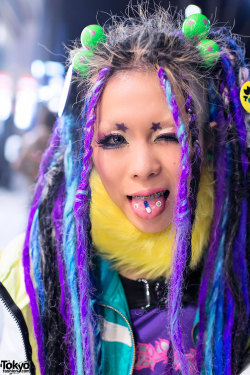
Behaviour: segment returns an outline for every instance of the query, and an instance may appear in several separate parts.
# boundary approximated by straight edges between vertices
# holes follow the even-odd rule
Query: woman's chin
[[[129,221],[139,230],[146,233],[155,233],[160,232],[167,229],[171,224],[173,222],[165,215],[160,215],[154,218],[150,219],[145,219],[138,217],[134,215],[126,215]]]

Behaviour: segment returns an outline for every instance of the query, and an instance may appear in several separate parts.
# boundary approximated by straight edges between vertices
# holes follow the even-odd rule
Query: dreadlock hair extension
[[[56,255],[54,243],[52,239],[53,234],[52,231],[51,214],[52,206],[51,197],[57,196],[57,192],[61,184],[63,170],[62,157],[59,155],[57,162],[55,159],[45,177],[48,182],[46,192],[48,198],[43,199],[42,203],[36,213],[39,218],[39,231],[36,237],[33,238],[31,233],[30,243],[32,248],[34,244],[36,248],[35,254],[31,254],[33,262],[33,270],[36,283],[36,287],[38,292],[40,316],[43,329],[44,347],[46,361],[47,373],[56,373],[60,374],[65,373],[65,367],[66,363],[62,359],[66,350],[64,344],[65,326],[64,321],[61,315],[57,313],[57,307],[61,291],[58,277]],[[37,222],[36,217],[33,224]]]
[[[58,130],[61,126],[61,120],[58,120],[55,125],[54,128],[53,136],[51,140],[50,146],[44,154],[40,167],[38,183],[36,189],[34,196],[33,203],[31,207],[28,222],[24,244],[23,253],[23,263],[26,289],[30,299],[30,303],[32,314],[35,334],[37,342],[38,350],[38,355],[40,366],[41,375],[45,375],[45,357],[43,337],[41,322],[38,305],[36,298],[36,293],[31,276],[30,261],[30,250],[29,252],[30,237],[33,220],[39,206],[44,185],[45,179],[45,175],[52,161],[53,161],[54,153],[58,146],[59,142]]]
[[[90,292],[89,269],[88,246],[88,233],[89,227],[88,220],[88,211],[90,191],[89,182],[89,177],[91,169],[91,161],[92,149],[91,144],[94,132],[94,124],[96,120],[96,108],[105,83],[110,72],[110,68],[103,68],[99,73],[93,93],[88,105],[87,121],[84,130],[84,151],[82,165],[81,179],[76,191],[74,206],[74,213],[76,221],[77,243],[77,263],[79,285],[80,299],[82,334],[82,339],[84,352],[85,366],[84,368],[86,375],[94,374],[93,351],[90,340],[92,335],[91,330],[91,312]]]
[[[39,236],[40,238],[39,229],[39,225],[38,220],[39,210],[37,209],[35,213],[34,218],[32,224],[30,238],[30,245],[29,243],[30,248],[32,263],[33,270],[37,293],[38,295],[38,303],[40,315],[42,315],[44,310],[45,302],[45,297],[44,286],[41,272],[40,271],[40,249]]]
[[[214,345],[211,350],[210,338],[213,335],[210,329],[213,325],[213,309],[216,299],[211,299],[213,295],[209,291],[214,291],[216,276],[216,267],[215,269],[214,279],[212,285],[207,279],[207,297],[203,304],[209,300],[210,302],[206,319],[201,306],[203,288],[206,281],[206,268],[200,292],[200,336],[198,348],[198,364],[200,364],[200,348],[203,332],[203,318],[207,320],[207,328],[206,332],[207,336],[207,350],[205,354],[206,371],[211,368],[212,358],[215,358],[214,363],[215,370],[221,373],[223,366],[221,359],[224,356],[219,354],[223,351],[222,345],[224,342],[224,354],[225,373],[236,373],[239,366],[236,359],[240,358],[240,354],[244,349],[246,335],[244,327],[247,328],[248,314],[244,317],[244,311],[249,311],[249,300],[247,288],[248,282],[247,264],[245,260],[246,242],[244,236],[246,225],[246,208],[244,208],[244,195],[245,187],[243,171],[246,167],[245,148],[245,127],[238,95],[234,72],[228,57],[224,54],[222,57],[222,63],[225,72],[225,76],[223,84],[228,91],[231,102],[230,109],[232,115],[235,121],[241,141],[240,147],[241,153],[236,156],[234,144],[238,138],[237,133],[231,134],[232,139],[229,139],[233,162],[227,168],[232,168],[232,174],[229,193],[227,193],[229,197],[228,212],[228,224],[222,232],[223,238],[226,232],[226,237],[224,255],[225,259],[223,268],[221,274],[221,295],[225,295],[225,302],[224,304],[226,317],[224,327],[223,343],[220,339],[220,334],[223,316],[222,310],[223,306],[221,300],[217,299],[217,308],[215,324]],[[241,249],[236,249],[237,245],[237,236],[241,236]],[[235,267],[236,263],[240,264],[237,277]],[[238,175],[238,184],[234,181]],[[210,250],[213,237],[211,236]],[[239,285],[236,291],[235,284]],[[237,281],[241,276],[241,282]],[[225,292],[222,294],[223,290],[223,283]],[[223,270],[225,275],[223,281]],[[222,216],[222,221],[226,218]],[[231,238],[231,248],[229,243]],[[228,121],[229,125],[232,121]],[[235,198],[233,198],[235,192]]]
[[[189,198],[190,216],[191,226],[192,228],[194,223],[195,217],[195,212],[197,204],[197,197],[199,189],[200,176],[201,172],[201,160],[202,162],[201,153],[201,149],[199,141],[199,130],[196,125],[196,118],[194,104],[190,94],[189,94],[186,101],[185,106],[186,111],[189,117],[189,128],[191,139],[191,148],[192,152],[191,167],[191,178],[188,197]],[[187,251],[187,257],[186,268],[184,276],[184,286],[186,283],[186,279],[188,276],[188,271],[191,260],[192,249],[191,248],[191,240],[190,245]]]
[[[57,199],[55,202],[52,213],[52,217],[53,225],[55,233],[55,238],[57,253],[57,257],[59,272],[59,277],[61,288],[61,295],[60,310],[63,317],[66,322],[68,318],[67,312],[65,310],[65,306],[67,302],[65,300],[66,296],[65,294],[67,293],[65,289],[66,286],[64,280],[65,276],[63,258],[61,245],[62,243],[62,225],[64,206],[65,191],[65,187],[66,186],[62,185],[58,193]]]
[[[38,355],[40,366],[41,375],[45,375],[45,361],[43,343],[43,337],[41,323],[39,313],[38,305],[36,299],[36,293],[30,273],[30,264],[29,245],[29,241],[32,224],[34,217],[38,207],[38,201],[41,194],[42,188],[40,187],[36,192],[32,207],[30,211],[28,226],[26,233],[26,236],[24,244],[23,256],[23,260],[25,280],[25,284],[28,295],[29,295],[32,314],[34,327],[38,348]]]
[[[225,301],[226,306],[225,325],[223,338],[224,350],[225,354],[224,355],[225,370],[224,373],[227,374],[231,374],[231,366],[232,338],[232,333],[234,318],[234,307],[235,305],[233,297],[230,289],[229,286],[226,286],[226,294]]]
[[[238,366],[237,361],[240,353],[244,348],[244,338],[249,316],[249,306],[248,283],[248,278],[246,256],[246,246],[245,237],[246,221],[247,217],[246,212],[247,207],[246,190],[246,174],[247,168],[246,145],[246,130],[243,113],[239,98],[239,92],[233,67],[233,64],[224,53],[222,56],[222,64],[225,74],[235,126],[238,136],[235,134],[235,140],[232,145],[235,162],[233,168],[235,168],[234,176],[235,180],[232,185],[232,192],[236,192],[232,196],[232,207],[231,205],[232,217],[235,218],[230,232],[228,236],[229,249],[226,260],[226,266],[230,279],[229,283],[235,299],[237,309],[240,313],[236,315],[234,325],[233,354],[233,374],[237,371]],[[237,148],[237,138],[239,143]],[[237,267],[240,262],[241,267]],[[238,239],[240,236],[240,244]]]
[[[219,374],[224,372],[224,350],[223,339],[224,311],[224,296],[225,280],[225,276],[222,268],[224,264],[224,258],[225,236],[223,233],[218,255],[216,261],[217,266],[216,266],[214,278],[214,284],[212,292],[212,296],[211,300],[213,300],[213,294],[217,298],[216,307],[214,329],[213,343],[214,347],[215,363],[215,372]],[[226,211],[228,209],[227,205],[228,201],[225,201],[225,216],[222,223],[222,231],[227,224],[226,222],[227,218]]]
[[[239,89],[237,86],[236,79],[232,64],[230,60],[226,54],[221,55],[222,65],[226,75],[226,81],[232,106],[234,117],[234,119],[236,126],[239,138],[241,148],[243,169],[245,173],[247,168],[246,149],[246,128],[243,113],[242,107],[240,101],[239,93]]]
[[[205,315],[206,335],[206,339],[204,345],[204,370],[209,374],[214,372],[219,374],[224,373],[224,347],[222,338],[223,334],[224,314],[224,300],[225,280],[224,267],[225,245],[226,230],[228,225],[229,190],[231,172],[231,152],[230,147],[227,143],[228,133],[228,129],[230,122],[230,115],[226,116],[223,109],[223,102],[219,97],[210,78],[208,81],[209,93],[210,112],[209,119],[211,122],[216,121],[218,126],[217,139],[214,151],[216,161],[216,155],[221,155],[222,168],[226,171],[225,178],[227,183],[224,186],[224,191],[222,192],[223,200],[223,207],[221,219],[221,225],[218,234],[218,249],[214,265],[214,269],[208,277],[210,278],[208,288],[207,297],[205,303]],[[220,94],[223,99],[223,81],[220,88]]]
[[[213,368],[219,374],[223,374],[223,351],[224,351],[222,338],[223,322],[224,289],[225,285],[225,276],[223,270],[224,263],[225,241],[226,234],[225,230],[227,225],[228,213],[228,190],[231,172],[231,157],[229,144],[224,149],[224,165],[227,165],[226,172],[227,170],[227,179],[228,183],[225,187],[227,190],[222,213],[221,234],[218,251],[216,256],[213,283],[211,287],[211,294],[209,300],[209,305],[208,309],[209,311],[206,331],[207,333],[205,349],[205,370],[207,374],[213,373]],[[213,366],[213,358],[215,358],[215,365]]]
[[[72,313],[72,325],[71,332],[74,351],[72,354],[75,358],[76,373],[80,375],[84,374],[83,370],[84,366],[84,356],[81,337],[81,331],[80,310],[78,297],[77,276],[77,263],[75,255],[76,242],[75,227],[75,222],[72,214],[75,194],[78,182],[76,161],[77,157],[72,134],[74,130],[74,122],[71,120],[64,129],[65,135],[65,141],[66,147],[64,157],[65,184],[66,192],[63,219],[63,251],[66,273],[66,277],[68,285],[71,315]]]
[[[221,373],[223,364],[221,360],[224,356],[220,355],[222,349],[222,343],[219,338],[220,334],[216,327],[219,329],[220,321],[223,317],[221,310],[223,305],[219,299],[217,299],[217,307],[221,306],[216,314],[215,332],[214,336],[216,337],[214,347],[214,349],[211,349],[211,344],[209,344],[210,338],[212,336],[211,327],[213,327],[213,308],[215,304],[216,298],[210,299],[213,294],[209,296],[211,303],[208,309],[209,313],[207,317],[207,350],[205,354],[206,370],[207,371],[211,370],[212,359],[215,354],[215,363],[214,361],[215,368],[218,373]],[[225,350],[225,367],[226,373],[231,373],[231,353],[229,354],[231,350],[231,341],[233,322],[235,323],[234,310],[234,304],[232,298],[236,296],[236,299],[243,299],[238,295],[243,294],[234,292],[232,297],[230,290],[226,287],[225,298],[226,314],[227,318],[225,323],[224,334],[224,339],[223,339]],[[232,176],[232,181],[230,185],[230,192],[234,191],[236,185],[235,182],[235,176],[238,175],[238,180],[243,186],[243,197],[244,195],[244,174],[235,171],[235,166],[239,165],[240,155],[235,156],[234,143],[238,141],[236,132],[232,137],[233,141],[229,139],[232,150],[233,169]],[[246,298],[244,299],[248,305],[246,287],[242,287],[247,284],[247,269],[243,262],[242,266],[242,255],[240,261],[241,267],[243,267],[243,274],[240,270],[239,273],[243,280],[241,289],[245,289]],[[240,204],[230,201],[229,211],[229,217],[228,221],[231,225],[240,214],[237,216],[235,212],[235,203],[240,208]],[[235,229],[235,233],[232,233],[232,225],[227,228],[226,244],[228,244],[228,235],[234,240],[238,229]],[[235,283],[229,282],[233,285],[237,282],[235,278],[234,272],[226,272],[226,278],[231,280],[235,279]],[[238,340],[241,344],[241,350],[244,349],[244,337],[241,336]],[[214,290],[216,278],[216,269],[213,283],[210,287],[210,290]],[[243,214],[241,222],[242,228],[246,228],[246,222],[244,223],[245,218]],[[233,268],[233,264],[237,264],[233,255],[231,257],[231,269]],[[241,247],[245,252],[245,241],[243,237],[241,243]],[[234,374],[237,367],[233,362],[232,370]],[[228,259],[229,250],[227,245],[225,254]],[[222,281],[221,290],[223,290],[223,273],[221,273],[221,279]],[[235,251],[234,247],[232,254],[239,254],[239,251]],[[239,222],[235,224],[235,228],[239,227]],[[240,318],[246,321],[243,314]],[[239,196],[239,190],[242,191],[239,186],[237,196]],[[239,357],[239,350],[235,356]],[[230,200],[232,199],[232,193],[230,193]],[[232,215],[232,207],[234,207],[234,212]],[[200,326],[203,320],[200,319]],[[228,165],[227,169],[232,168]],[[225,234],[225,229],[224,231],[223,238]],[[238,231],[238,236],[241,234]],[[235,350],[235,343],[233,347]],[[228,121],[228,122],[230,126],[230,121]],[[223,219],[224,222],[225,217]]]
[[[73,351],[71,339],[70,335],[72,323],[71,314],[69,303],[69,293],[66,281],[65,266],[63,258],[62,239],[63,234],[62,233],[63,213],[64,209],[65,189],[64,183],[60,188],[52,213],[52,217],[55,236],[56,247],[58,267],[59,279],[61,288],[60,303],[60,311],[65,323],[66,327],[66,331],[65,335],[63,339],[64,341],[65,353],[68,361],[64,360],[64,374],[70,373],[70,369],[72,369],[72,374],[76,373],[75,372],[75,367]]]
[[[169,290],[169,304],[171,328],[172,345],[177,352],[181,365],[183,374],[188,374],[189,372],[183,349],[182,339],[182,335],[179,318],[179,313],[181,302],[182,293],[183,275],[187,259],[187,250],[190,239],[190,229],[191,225],[190,218],[190,212],[188,204],[187,191],[187,179],[190,173],[189,160],[189,149],[185,125],[180,118],[177,104],[165,71],[161,68],[159,68],[159,77],[165,93],[166,95],[167,104],[171,110],[177,130],[177,137],[181,147],[181,160],[180,164],[181,172],[177,195],[175,219],[176,237],[176,247],[174,255]]]
[[[235,270],[237,274],[242,276],[241,283],[241,290],[243,297],[245,306],[246,314],[246,319],[248,319],[249,315],[249,306],[248,291],[248,287],[247,266],[245,261],[242,265],[240,261],[241,260],[245,258],[245,253],[244,249],[246,245],[245,225],[246,221],[247,213],[247,207],[245,199],[243,199],[241,206],[241,219],[240,221],[238,234],[235,241],[235,246],[234,255],[236,255],[237,251],[240,248],[244,250],[240,252],[240,253],[239,257],[235,256],[234,257],[235,262],[234,265]]]
[[[189,129],[191,134],[192,152],[193,154],[191,164],[191,177],[189,197],[189,201],[191,213],[191,225],[193,225],[195,217],[195,213],[197,201],[197,196],[199,188],[200,173],[201,163],[201,150],[199,140],[199,130],[196,126],[194,109],[192,101],[191,96],[189,95],[186,102],[186,110],[190,117],[189,122]]]
[[[61,291],[57,263],[57,253],[52,231],[52,222],[51,215],[53,206],[50,197],[57,196],[58,192],[60,188],[63,175],[63,160],[60,156],[57,161],[50,169],[46,177],[48,182],[47,187],[48,190],[47,195],[48,198],[44,199],[39,208],[40,247],[41,251],[40,264],[40,269],[44,283],[45,299],[45,305],[42,317],[43,332],[45,345],[45,351],[47,359],[46,364],[49,373],[63,374],[64,370],[64,363],[62,360],[65,349],[63,344],[63,340],[66,330],[63,317],[57,313],[58,306],[60,305],[60,297]],[[45,258],[47,262],[43,262]]]
[[[49,280],[47,287],[47,296],[48,304],[46,307],[48,318],[44,320],[43,330],[45,335],[48,330],[54,327],[55,334],[47,333],[48,337],[49,345],[46,345],[46,356],[49,362],[53,361],[47,369],[47,373],[53,373],[70,374],[75,374],[76,366],[76,355],[74,329],[73,312],[71,301],[71,286],[74,293],[74,279],[69,279],[66,259],[67,261],[72,255],[72,268],[70,271],[74,276],[74,249],[70,248],[71,253],[65,255],[65,236],[69,244],[72,239],[72,232],[66,234],[64,228],[71,223],[70,216],[65,208],[66,204],[70,207],[66,195],[66,181],[69,172],[72,177],[72,170],[68,168],[76,163],[77,147],[75,129],[77,126],[77,122],[73,116],[65,116],[63,119],[63,126],[60,130],[60,144],[59,150],[55,155],[57,159],[50,168],[51,171],[55,170],[54,175],[48,176],[46,193],[41,206],[41,221],[40,225],[44,232],[44,237],[48,242],[43,246],[50,253],[42,257],[44,264],[44,278]],[[53,263],[57,269],[52,267],[46,267],[49,257],[53,257]],[[67,154],[67,145],[71,147],[72,153]],[[47,327],[46,324],[49,319],[53,319]],[[75,147],[72,151],[72,143]],[[44,254],[44,248],[40,253]],[[50,309],[52,313],[50,318]],[[65,158],[68,156],[69,160]]]
[[[213,353],[215,360],[215,372],[219,374],[223,372],[227,374],[231,372],[231,355],[230,351],[231,347],[231,331],[232,325],[230,325],[231,304],[231,295],[227,294],[226,277],[224,267],[224,262],[226,250],[226,231],[229,224],[228,219],[230,188],[229,190],[232,171],[232,154],[230,144],[227,140],[225,147],[226,161],[227,168],[226,166],[227,173],[226,178],[228,183],[225,188],[227,189],[223,212],[223,216],[221,228],[221,239],[217,256],[215,263],[216,267],[215,268],[211,298],[210,300],[213,301],[216,306],[216,311],[214,316],[213,314],[207,324],[213,329],[207,332],[211,332],[211,338],[213,338]],[[227,98],[223,95],[225,87],[224,81],[222,81],[220,88],[220,92],[222,99],[222,104],[227,105]],[[231,116],[229,113],[225,114],[225,120],[229,130],[231,122]],[[220,106],[215,92],[213,96],[218,107]],[[206,368],[208,368],[210,360],[209,359]],[[230,356],[226,358],[227,353],[230,353]],[[210,353],[208,349],[206,353]],[[234,318],[232,313],[231,318]],[[223,329],[224,331],[224,338],[223,335]],[[212,90],[212,85],[210,85],[210,86]]]
[[[237,237],[240,233],[240,226],[242,223],[242,203],[242,182],[243,174],[241,169],[240,171],[240,144],[233,140],[232,145],[232,154],[234,161],[232,168],[233,176],[231,183],[231,206],[229,212],[229,217],[232,221],[231,227],[227,234],[227,252],[225,261],[225,265],[227,273],[227,281],[232,292],[235,303],[235,312],[233,332],[232,370],[233,374],[236,373],[238,365],[236,362],[240,351],[244,350],[244,339],[247,322],[247,309],[244,300],[242,281],[246,278],[246,269],[244,265],[245,251],[244,245],[245,243],[244,235],[241,235],[241,244],[237,239]],[[237,262],[240,262],[241,266],[237,267]]]
[[[219,242],[221,235],[221,228],[220,224],[222,221],[222,214],[225,200],[226,172],[226,166],[224,154],[224,147],[226,136],[226,126],[223,113],[220,111],[217,116],[218,126],[218,135],[219,139],[217,143],[219,149],[217,153],[216,170],[216,189],[215,206],[214,219],[212,228],[210,244],[207,256],[207,260],[204,267],[203,277],[200,289],[199,300],[199,338],[197,348],[197,359],[198,371],[201,371],[201,367],[203,360],[203,349],[205,333],[205,328],[207,320],[207,315],[209,312],[209,308],[206,308],[208,293],[211,286],[210,276],[213,269]]]

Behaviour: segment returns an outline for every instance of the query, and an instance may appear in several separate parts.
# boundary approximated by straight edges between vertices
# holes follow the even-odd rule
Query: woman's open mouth
[[[141,218],[146,219],[152,219],[161,214],[165,210],[170,192],[169,190],[161,190],[149,195],[142,195],[142,194],[127,196],[128,199],[133,212]]]

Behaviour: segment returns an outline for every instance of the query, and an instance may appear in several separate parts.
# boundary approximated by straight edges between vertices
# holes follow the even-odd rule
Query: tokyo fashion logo
[[[26,374],[30,372],[30,363],[29,361],[21,362],[16,362],[15,360],[9,361],[11,360],[1,360],[0,363],[0,370],[2,370],[2,373],[9,374],[26,373]]]

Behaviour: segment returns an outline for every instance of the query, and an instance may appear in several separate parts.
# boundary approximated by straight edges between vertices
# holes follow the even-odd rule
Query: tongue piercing
[[[138,204],[134,204],[134,208],[137,209],[138,209],[139,205]]]
[[[149,204],[147,201],[144,201],[144,205],[147,212],[149,214],[152,212]]]
[[[161,201],[157,201],[156,204],[156,206],[161,206]]]

